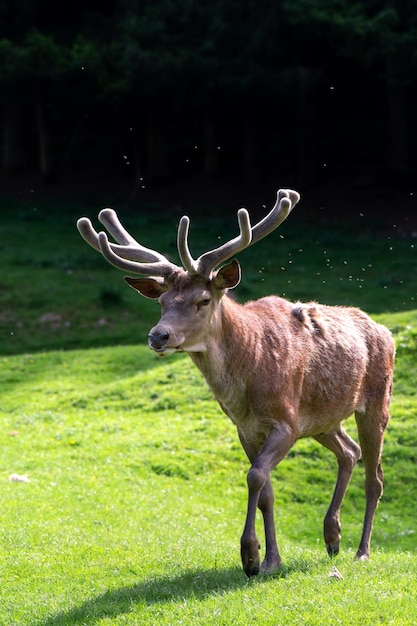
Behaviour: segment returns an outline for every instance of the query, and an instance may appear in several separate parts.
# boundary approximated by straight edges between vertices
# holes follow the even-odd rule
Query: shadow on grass
[[[183,601],[188,598],[201,600],[213,594],[217,595],[243,588],[248,585],[257,584],[276,578],[286,577],[292,572],[306,572],[310,568],[305,560],[295,560],[288,566],[271,575],[261,575],[255,578],[247,579],[240,567],[220,569],[198,570],[192,570],[177,576],[156,577],[133,585],[111,590],[90,599],[71,609],[61,611],[45,619],[37,622],[36,626],[92,625],[106,618],[116,618],[121,615],[128,613],[137,605],[151,606],[158,604],[163,605],[173,601]]]

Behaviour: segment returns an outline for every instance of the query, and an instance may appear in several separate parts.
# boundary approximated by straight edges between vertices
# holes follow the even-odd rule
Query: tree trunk
[[[148,104],[147,125],[147,178],[152,182],[161,182],[167,179],[166,152],[166,148],[163,125],[163,119],[161,114],[156,107],[155,101],[151,99]]]
[[[204,112],[203,126],[204,148],[204,154],[203,173],[205,178],[210,180],[215,178],[218,170],[218,148],[215,141],[215,124],[212,111],[210,105],[206,105]]]
[[[24,167],[26,163],[26,151],[24,147],[22,126],[21,119],[21,114],[20,99],[9,92],[6,95],[6,100],[4,108],[4,124],[3,147],[3,168],[6,173],[12,175],[19,173]]]
[[[244,139],[243,152],[243,168],[245,179],[248,183],[253,184],[258,183],[260,179],[261,167],[259,155],[259,143],[258,139],[259,135],[258,117],[263,112],[256,110],[248,95],[245,100],[243,139]]]
[[[297,68],[297,81],[296,116],[297,140],[297,184],[301,187],[307,187],[314,182],[315,175],[313,163],[314,163],[314,114],[313,91],[312,87],[315,82],[315,75],[313,69],[301,66]]]
[[[52,182],[54,179],[54,172],[51,148],[50,136],[47,117],[45,107],[44,96],[41,90],[39,90],[37,95],[36,108],[36,122],[37,126],[39,163],[41,178],[43,182],[48,183]]]
[[[407,86],[402,81],[396,80],[395,64],[391,61],[387,61],[387,68],[386,91],[389,112],[390,134],[390,146],[389,163],[393,171],[399,174],[407,174],[409,168],[408,157],[407,124],[407,109],[406,105],[407,99]]]

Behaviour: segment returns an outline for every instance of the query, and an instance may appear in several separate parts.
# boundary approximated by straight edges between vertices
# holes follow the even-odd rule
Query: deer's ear
[[[241,279],[241,269],[239,264],[237,260],[233,259],[230,263],[226,265],[219,269],[213,281],[213,285],[218,289],[224,290],[225,289],[232,289],[238,285]]]
[[[151,299],[157,299],[168,289],[164,283],[162,278],[160,279],[155,277],[141,278],[133,278],[125,275],[125,281],[134,289],[140,293],[144,296]]]

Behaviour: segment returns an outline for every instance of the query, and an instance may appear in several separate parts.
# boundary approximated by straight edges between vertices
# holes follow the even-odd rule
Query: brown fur
[[[394,358],[394,345],[389,330],[373,321],[360,309],[296,303],[272,296],[242,305],[225,295],[223,277],[218,275],[211,281],[204,281],[181,272],[166,282],[164,293],[161,297],[162,315],[159,324],[151,330],[150,338],[161,333],[169,337],[161,353],[177,350],[186,351],[203,374],[222,408],[237,427],[241,442],[253,466],[248,475],[249,499],[247,520],[242,538],[242,562],[248,576],[259,572],[258,541],[254,531],[256,505],[264,512],[267,549],[262,569],[270,572],[282,563],[276,545],[272,508],[273,498],[269,478],[270,471],[288,452],[298,438],[311,436],[334,452],[338,460],[339,472],[333,499],[325,518],[324,535],[329,555],[339,552],[340,506],[354,466],[360,455],[360,448],[344,431],[340,423],[355,412],[366,473],[366,509],[363,534],[357,554],[360,559],[368,558],[371,532],[375,510],[382,491],[382,471],[380,463],[384,430],[388,421]],[[210,305],[198,308],[198,301],[211,297]]]

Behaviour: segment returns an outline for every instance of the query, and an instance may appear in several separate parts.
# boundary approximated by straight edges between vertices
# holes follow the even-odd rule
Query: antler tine
[[[99,221],[105,226],[108,231],[115,239],[119,244],[126,245],[138,245],[137,241],[128,233],[119,220],[117,214],[113,209],[109,208],[105,208],[100,211],[98,217]]]
[[[99,216],[100,220],[120,244],[110,243],[105,232],[97,233],[88,218],[80,218],[77,222],[77,227],[80,233],[87,243],[102,254],[114,266],[137,274],[163,276],[167,276],[179,269],[176,265],[170,262],[165,256],[138,243],[124,228],[119,221],[115,212],[111,209],[104,209]]]
[[[100,251],[105,259],[111,264],[119,269],[143,275],[168,276],[179,268],[160,255],[162,260],[146,263],[129,260],[114,252],[115,245],[109,243],[106,233],[100,232],[98,236]]]
[[[100,252],[100,248],[98,239],[98,235],[92,225],[91,220],[85,217],[83,217],[77,220],[77,228],[83,238],[89,245],[95,249]]]
[[[122,247],[115,244],[110,244],[112,249],[126,259],[133,259],[144,262],[167,262],[167,259],[161,254],[138,243],[128,232],[120,222],[116,213],[113,209],[106,208],[99,212],[99,219],[109,232]]]
[[[252,237],[252,233],[249,215],[247,209],[240,208],[237,215],[240,231],[239,235],[233,239],[225,243],[221,246],[200,256],[195,263],[197,269],[197,273],[206,278],[210,278],[211,273],[215,267],[235,254],[241,251],[250,245]]]
[[[190,220],[187,216],[183,216],[180,221],[178,228],[177,241],[177,246],[179,255],[182,263],[184,267],[189,274],[198,274],[198,268],[196,262],[191,255],[188,245],[188,236]]]
[[[252,229],[252,238],[251,245],[255,243],[266,236],[278,227],[287,217],[296,204],[300,199],[300,195],[297,191],[282,189],[277,192],[277,200],[272,210],[257,224]]]

